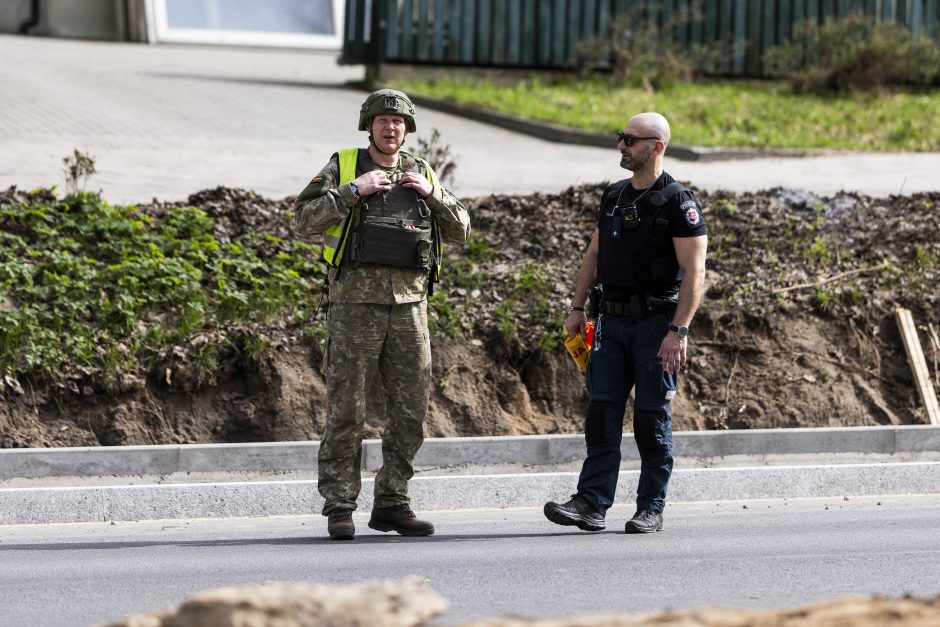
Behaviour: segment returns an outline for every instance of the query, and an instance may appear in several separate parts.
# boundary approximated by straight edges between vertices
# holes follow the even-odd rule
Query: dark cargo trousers
[[[430,397],[431,361],[426,300],[399,305],[335,303],[331,305],[328,318],[327,373],[328,414],[318,456],[318,488],[325,501],[322,514],[327,515],[335,509],[356,509],[356,500],[361,488],[361,459],[363,428],[366,417],[366,399],[370,382],[380,375],[386,398],[386,421],[382,439],[383,465],[375,477],[374,508],[409,504],[408,482],[414,474],[412,462],[423,441],[423,425]]]
[[[670,403],[675,394],[677,377],[664,372],[657,354],[668,329],[669,320],[662,313],[653,313],[639,321],[624,316],[603,315],[594,338],[593,348],[585,377],[590,398],[585,427],[587,453],[578,482],[578,493],[604,515],[614,502],[621,459],[620,450],[625,411],[631,389],[635,388],[633,423],[634,436],[641,458],[641,468],[637,494],[637,508],[661,512],[664,508],[666,492],[673,465],[673,448]]]

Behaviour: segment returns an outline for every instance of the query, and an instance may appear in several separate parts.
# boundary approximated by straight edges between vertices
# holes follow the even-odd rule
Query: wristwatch
[[[681,337],[687,337],[689,334],[689,328],[685,326],[678,326],[674,324],[669,324],[669,331],[674,332]]]
[[[359,190],[357,185],[353,182],[350,182],[349,185],[354,194],[358,197],[360,196]]]

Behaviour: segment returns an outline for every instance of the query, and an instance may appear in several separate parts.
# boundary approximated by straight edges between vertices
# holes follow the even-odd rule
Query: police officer
[[[329,303],[326,367],[328,411],[318,455],[318,485],[325,502],[322,512],[327,518],[330,539],[352,539],[356,533],[352,517],[361,487],[360,466],[367,391],[371,380],[379,376],[385,392],[386,421],[382,439],[383,465],[375,477],[374,505],[368,527],[413,536],[430,536],[434,530],[432,523],[418,519],[409,507],[408,482],[413,475],[412,461],[423,441],[423,427],[430,396],[431,360],[427,313],[428,286],[439,276],[443,241],[463,243],[471,230],[467,211],[458,199],[442,187],[429,163],[401,149],[407,135],[416,131],[415,108],[406,93],[385,88],[368,95],[360,110],[359,130],[369,132],[369,146],[338,151],[297,198],[294,209],[295,226],[300,234],[324,233],[324,257],[329,266]]]
[[[603,290],[586,377],[590,399],[585,422],[586,455],[575,494],[565,503],[548,502],[543,509],[549,521],[590,531],[605,529],[605,514],[613,504],[621,460],[620,448],[625,410],[631,389],[635,389],[633,432],[642,461],[634,515],[625,526],[626,533],[648,533],[662,530],[666,491],[673,465],[672,429],[670,403],[676,392],[678,374],[686,362],[688,329],[701,299],[704,283],[707,237],[702,211],[692,194],[662,169],[663,154],[670,140],[669,122],[659,113],[642,113],[631,118],[618,139],[622,167],[633,172],[633,177],[608,186],[602,196],[598,222],[581,265],[565,326],[569,337],[585,332],[585,305],[593,286]]]

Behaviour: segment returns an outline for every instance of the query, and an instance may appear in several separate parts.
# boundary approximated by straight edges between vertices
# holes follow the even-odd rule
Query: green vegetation
[[[65,179],[66,187],[69,193],[73,194],[80,191],[84,191],[88,178],[96,173],[96,169],[94,161],[91,156],[81,152],[77,149],[73,149],[73,154],[63,159]]]
[[[715,215],[726,218],[732,218],[738,215],[739,209],[733,199],[726,198],[718,196],[714,201],[711,208]]]
[[[512,273],[503,295],[504,299],[497,308],[496,315],[500,332],[506,342],[516,342],[528,347],[536,346],[543,350],[548,350],[562,343],[561,324],[558,319],[558,312],[552,309],[548,296],[552,292],[545,269],[538,262],[526,261]],[[533,339],[520,337],[518,327],[521,323],[534,323],[537,328],[545,330]]]
[[[856,284],[849,284],[845,285],[837,285],[833,286],[827,285],[814,287],[813,304],[818,311],[831,314],[836,306],[844,306],[848,307],[858,305],[863,301],[863,293],[860,287]]]
[[[678,12],[663,27],[632,12],[615,21],[608,36],[579,43],[581,76],[524,80],[510,85],[456,73],[440,79],[403,81],[399,86],[410,93],[476,106],[507,114],[600,133],[619,132],[632,112],[659,111],[670,120],[675,142],[707,147],[821,149],[876,151],[940,151],[940,127],[932,122],[940,117],[940,45],[922,33],[914,37],[908,28],[893,21],[878,21],[859,13],[827,19],[820,24],[808,20],[797,25],[790,41],[767,51],[763,60],[767,74],[778,81],[702,80],[717,64],[721,51],[714,46],[680,46],[671,34],[703,22],[704,14],[695,10]],[[743,51],[747,42],[735,40],[733,47]]]
[[[876,94],[853,94],[805,95],[794,92],[785,82],[709,82],[675,85],[657,92],[642,88],[613,84],[601,77],[548,81],[536,79],[508,86],[466,76],[449,79],[405,81],[398,85],[408,92],[480,107],[508,114],[611,135],[611,149],[616,148],[614,133],[622,129],[630,112],[654,110],[663,113],[671,122],[674,142],[702,146],[763,148],[838,149],[873,151],[940,151],[940,126],[933,122],[940,118],[940,90],[918,92],[898,90]]]
[[[636,7],[614,20],[608,36],[590,38],[579,43],[582,71],[590,71],[596,68],[609,68],[612,82],[658,90],[681,83],[687,83],[704,75],[718,64],[721,58],[721,46],[717,44],[706,45],[696,44],[681,46],[673,34],[694,25],[700,28],[705,25],[705,16],[700,10],[687,7],[677,12],[661,27],[656,20],[643,19],[640,7]]]
[[[437,291],[429,297],[429,329],[432,333],[452,339],[462,339],[479,324],[478,316],[471,314],[468,310],[474,301],[479,299],[485,278],[487,265],[495,256],[495,252],[474,232],[464,245],[463,255],[450,254],[444,265],[445,280],[448,289]]]
[[[808,260],[818,262],[824,266],[831,263],[830,248],[830,243],[823,235],[817,235],[807,248],[805,255]]]
[[[855,13],[839,18],[828,18],[821,25],[807,20],[798,25],[792,38],[787,44],[768,50],[766,61],[772,75],[786,77],[797,90],[813,93],[844,92],[879,89],[889,85],[932,86],[940,73],[940,47],[937,42],[923,33],[915,38],[905,26],[892,21],[878,21],[861,13]]]
[[[428,323],[430,332],[435,335],[440,335],[452,339],[459,339],[463,337],[467,329],[464,322],[463,307],[442,291],[438,291],[429,297],[428,301],[429,307]]]
[[[915,248],[916,254],[917,267],[924,271],[932,270],[937,264],[937,256],[936,252],[930,249],[921,243],[917,243]]]
[[[316,246],[252,231],[222,242],[213,235],[214,219],[194,207],[164,207],[143,211],[134,206],[112,206],[93,193],[78,192],[59,199],[48,190],[6,199],[0,206],[0,374],[66,384],[78,380],[112,390],[123,372],[149,372],[172,348],[192,341],[200,333],[211,333],[214,339],[191,343],[190,352],[199,372],[217,369],[223,350],[250,357],[260,355],[269,346],[263,330],[267,322],[286,318],[298,324],[311,322],[316,310],[324,269]]]
[[[497,253],[484,242],[478,234],[472,234],[465,244],[462,253],[450,255],[445,265],[446,278],[442,288],[429,297],[429,328],[433,334],[457,340],[470,337],[482,328],[491,325],[497,330],[502,340],[515,348],[549,350],[563,343],[562,316],[564,311],[551,303],[552,287],[548,278],[549,273],[540,263],[529,261],[516,265],[496,261]],[[538,329],[533,335],[525,335],[533,329]],[[497,271],[497,267],[505,268],[505,272]]]

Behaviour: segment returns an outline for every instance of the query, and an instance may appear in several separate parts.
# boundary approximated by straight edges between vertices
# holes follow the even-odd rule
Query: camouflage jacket
[[[342,265],[340,271],[330,267],[329,302],[399,304],[421,301],[426,297],[428,288],[428,273],[417,270],[380,266],[359,266]],[[332,225],[339,223],[360,200],[348,184],[339,185],[339,159],[335,153],[328,163],[297,197],[294,206],[294,226],[297,233],[306,237],[322,233]],[[469,215],[460,200],[443,187],[435,186],[433,193],[426,200],[434,221],[438,224],[444,241],[457,244],[465,243],[470,231]],[[402,153],[398,169],[402,171],[419,171],[416,160]]]

